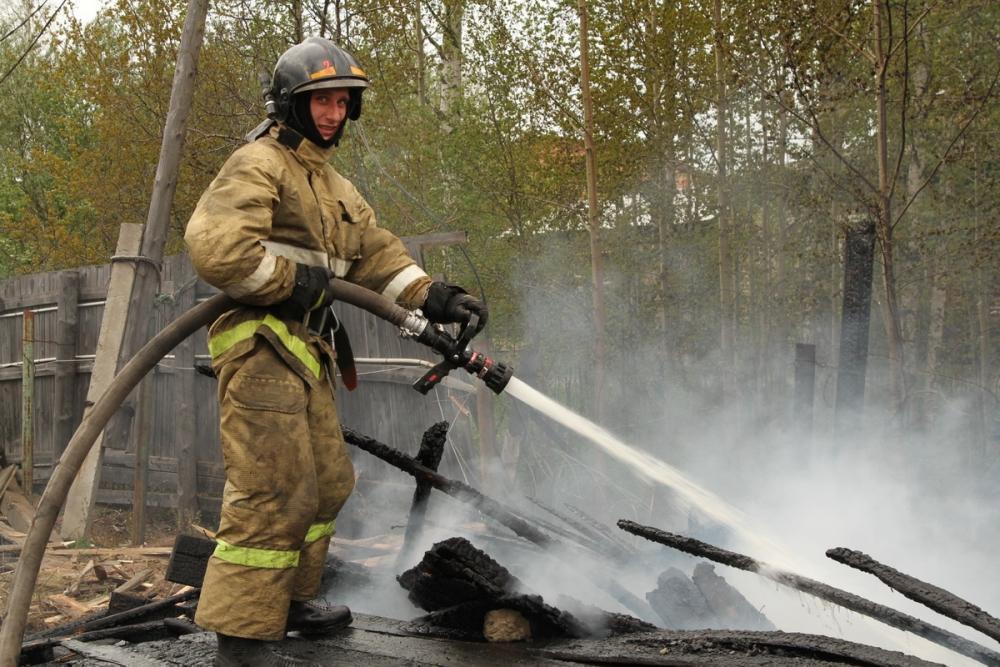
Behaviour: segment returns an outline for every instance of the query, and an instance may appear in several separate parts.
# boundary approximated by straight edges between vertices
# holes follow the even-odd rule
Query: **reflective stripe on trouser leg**
[[[289,368],[268,341],[259,336],[252,352],[223,365],[219,370],[221,441],[227,477],[215,555],[210,559],[195,620],[200,626],[223,634],[272,641],[283,637],[289,603],[295,585],[303,542],[311,525],[317,522],[318,498],[316,471],[309,427],[308,406],[310,394],[302,378]]]
[[[353,467],[346,448],[328,375],[324,374],[323,382],[309,394],[308,418],[316,468],[318,499],[317,525],[335,519],[351,493],[355,483]],[[293,599],[302,601],[314,598],[318,592],[332,531],[313,542],[305,545],[301,552],[293,589]]]

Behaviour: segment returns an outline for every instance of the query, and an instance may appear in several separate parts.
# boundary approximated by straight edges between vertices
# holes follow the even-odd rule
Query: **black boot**
[[[215,667],[301,667],[314,664],[305,661],[280,655],[271,650],[274,642],[236,637],[217,633],[218,643],[218,650],[215,662]]]
[[[305,637],[313,637],[325,635],[349,625],[353,620],[349,608],[345,606],[328,607],[311,602],[291,601],[286,628],[287,632],[297,631]]]

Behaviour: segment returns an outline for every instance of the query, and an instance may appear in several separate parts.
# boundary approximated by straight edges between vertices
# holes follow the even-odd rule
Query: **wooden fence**
[[[22,413],[33,415],[31,455],[34,490],[38,491],[50,475],[54,463],[82,418],[110,274],[110,264],[26,276],[0,282],[0,444],[8,464],[22,462]],[[425,347],[400,338],[395,327],[344,303],[336,309],[349,334],[358,364],[359,386],[351,393],[338,386],[338,402],[342,424],[414,453],[424,428],[443,419],[452,422],[450,441],[453,456],[445,458],[441,472],[472,480],[477,475],[476,392],[464,373],[456,373],[454,381],[424,397],[409,386],[425,369],[392,360],[403,359],[436,360]],[[216,380],[196,371],[196,365],[209,363],[204,328],[162,360],[153,374],[155,411],[147,486],[147,505],[176,508],[179,502],[178,454],[185,443],[196,458],[196,492],[199,509],[212,512],[218,509],[224,478],[218,441]],[[134,470],[134,437],[128,437],[133,409],[127,403],[107,428],[98,503],[130,505]],[[186,255],[169,257],[164,263],[155,316],[157,330],[215,290],[197,279]],[[33,312],[32,355],[35,369],[30,412],[25,412],[22,397],[24,311]],[[380,461],[360,454],[353,456],[361,490],[366,482],[394,477]],[[412,490],[407,480],[399,479],[401,489]]]

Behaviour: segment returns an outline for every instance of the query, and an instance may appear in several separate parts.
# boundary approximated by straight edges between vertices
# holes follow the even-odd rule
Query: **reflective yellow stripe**
[[[217,539],[217,544],[213,555],[221,560],[240,565],[251,567],[274,569],[285,569],[297,567],[299,562],[299,552],[262,549],[249,547],[239,547]]]
[[[211,356],[215,358],[224,353],[234,345],[253,336],[261,325],[272,330],[284,346],[297,358],[319,379],[321,372],[321,366],[319,360],[314,357],[304,341],[290,332],[285,323],[269,314],[262,319],[246,321],[237,325],[210,338],[208,342],[208,346]]]
[[[307,532],[304,541],[306,545],[310,544],[324,537],[333,535],[335,531],[335,520],[331,520],[330,522],[312,524]]]

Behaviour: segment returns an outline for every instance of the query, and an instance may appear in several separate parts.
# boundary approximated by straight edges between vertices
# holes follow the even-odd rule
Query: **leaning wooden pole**
[[[873,575],[890,587],[910,599],[926,606],[934,611],[975,629],[1000,642],[1000,620],[986,612],[979,607],[943,589],[905,574],[876,560],[862,552],[840,547],[827,550],[826,555],[835,561]]]
[[[359,448],[413,476],[417,481],[418,485],[425,484],[472,505],[484,514],[495,519],[525,539],[543,547],[551,546],[553,543],[550,537],[513,513],[496,501],[484,495],[472,487],[462,482],[450,479],[419,463],[412,458],[385,444],[344,427],[343,432],[346,442]]]
[[[618,520],[618,526],[628,532],[690,554],[743,570],[755,573],[779,583],[869,617],[896,628],[914,634],[987,665],[1000,666],[1000,655],[977,643],[909,615],[815,580],[784,571],[745,555],[719,548],[692,538],[671,533],[626,520]]]

